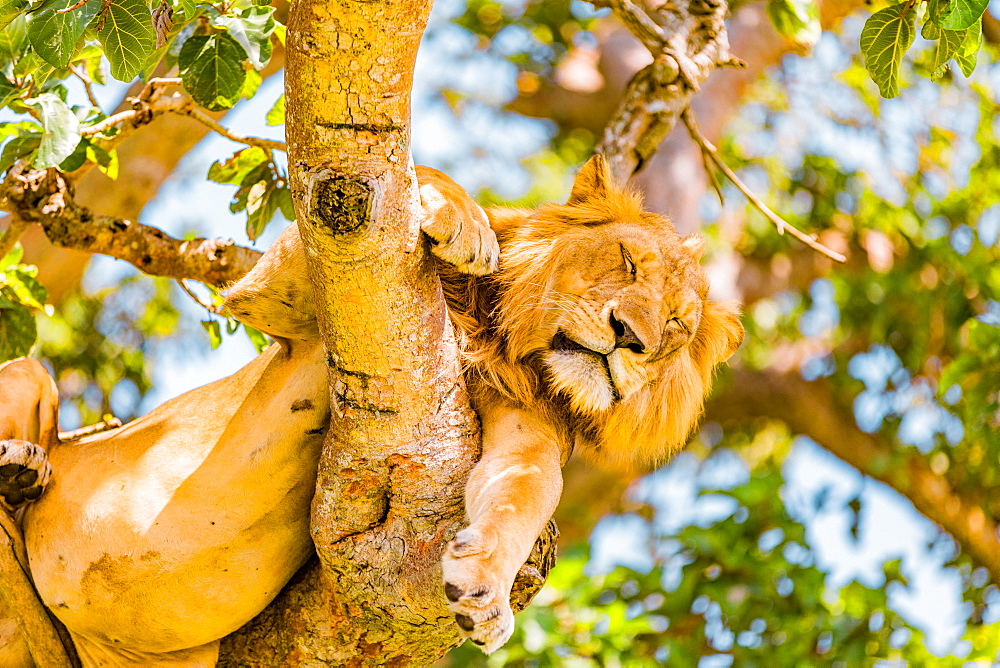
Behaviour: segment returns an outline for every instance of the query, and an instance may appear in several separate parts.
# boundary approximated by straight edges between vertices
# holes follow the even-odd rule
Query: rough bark
[[[724,21],[728,11],[727,3],[716,0],[690,0],[678,3],[666,2],[659,5],[651,16],[628,0],[615,0],[611,3],[619,17],[653,55],[653,61],[634,76],[628,85],[618,109],[608,123],[597,151],[608,156],[612,174],[622,184],[639,171],[654,154],[703,83],[718,67],[738,63],[730,58],[728,35]]]
[[[158,229],[125,219],[93,212],[77,203],[65,178],[55,170],[36,170],[22,173],[16,166],[0,186],[0,198],[3,208],[13,213],[19,222],[38,224],[52,244],[92,254],[99,253],[127,261],[150,275],[199,280],[220,287],[232,283],[252,268],[262,253],[236,245],[231,240],[205,239],[180,240],[170,237]]]
[[[409,149],[409,99],[415,55],[430,7],[428,2],[408,0],[368,3],[299,0],[290,7],[286,87],[289,170],[298,222],[308,256],[327,355],[334,415],[321,460],[313,509],[313,534],[319,558],[251,628],[226,643],[225,661],[239,663],[257,652],[248,636],[270,645],[263,624],[277,616],[288,639],[276,663],[300,666],[315,660],[341,665],[428,664],[460,640],[440,587],[440,559],[445,542],[462,526],[464,483],[478,453],[478,421],[470,408],[458,364],[458,353],[439,285],[419,235],[418,202]]]

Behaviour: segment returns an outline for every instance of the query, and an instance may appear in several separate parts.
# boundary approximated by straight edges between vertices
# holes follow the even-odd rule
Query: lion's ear
[[[704,361],[713,366],[726,360],[739,348],[745,338],[745,331],[739,318],[740,312],[738,303],[734,301],[718,302],[705,301],[701,322],[695,338],[695,344],[705,355]]]
[[[605,157],[597,153],[579,171],[574,181],[569,199],[567,204],[577,204],[585,200],[596,197],[607,197],[611,188],[612,182],[609,166]]]

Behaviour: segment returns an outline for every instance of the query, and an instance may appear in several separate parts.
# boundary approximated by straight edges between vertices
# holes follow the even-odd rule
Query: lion
[[[598,465],[631,473],[653,467],[681,448],[699,418],[715,367],[739,348],[744,334],[736,304],[708,300],[708,283],[698,263],[705,244],[699,236],[680,237],[667,218],[645,211],[637,194],[614,185],[605,160],[598,155],[580,169],[567,202],[532,209],[482,208],[440,171],[417,167],[425,231],[435,256],[453,325],[462,338],[466,382],[482,427],[482,455],[466,485],[467,526],[447,545],[442,561],[443,592],[461,633],[488,653],[505,644],[514,628],[508,599],[514,578],[561,496],[561,467],[574,450]],[[274,337],[276,343],[236,374],[176,398],[124,427],[67,444],[39,434],[39,424],[52,425],[57,407],[49,378],[37,361],[20,360],[0,369],[0,388],[17,372],[19,403],[0,409],[8,459],[0,459],[0,493],[9,507],[29,500],[42,477],[25,484],[45,448],[55,474],[43,495],[26,508],[23,529],[37,594],[69,630],[83,665],[215,665],[220,640],[259,613],[313,552],[308,523],[319,452],[330,417],[324,358],[300,237],[292,225],[251,271],[228,291],[226,306],[234,316]],[[26,426],[8,417],[34,411]]]

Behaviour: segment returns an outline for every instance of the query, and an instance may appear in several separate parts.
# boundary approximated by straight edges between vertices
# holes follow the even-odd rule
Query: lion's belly
[[[166,421],[153,415],[97,440],[58,447],[49,455],[55,474],[48,490],[26,516],[25,531],[32,571],[42,599],[72,632],[107,645],[150,652],[173,651],[207,643],[235,630],[262,609],[313,551],[308,529],[309,507],[323,435],[317,426],[329,420],[323,406],[291,410],[302,392],[268,397],[267,405],[251,411],[242,406],[230,415],[213,415],[214,430],[206,428],[202,419],[176,419],[177,410]],[[191,397],[189,408],[199,414],[197,397]]]

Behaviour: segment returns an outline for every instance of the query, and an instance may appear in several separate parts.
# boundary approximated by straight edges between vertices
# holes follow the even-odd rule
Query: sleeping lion
[[[10,510],[39,497],[50,467],[55,473],[45,492],[24,510],[23,531],[37,593],[70,633],[83,665],[215,665],[220,641],[259,613],[313,552],[308,522],[317,464],[330,414],[326,369],[301,242],[293,224],[229,293],[226,306],[234,316],[274,337],[276,343],[234,375],[178,397],[122,428],[61,444],[56,433],[58,401],[53,381],[37,361],[22,359],[0,366],[0,496]],[[426,234],[436,255],[452,321],[463,339],[467,383],[483,428],[483,453],[465,488],[469,525],[449,543],[443,556],[443,590],[461,633],[490,653],[509,639],[514,621],[508,599],[514,578],[562,493],[561,467],[574,450],[601,466],[638,471],[657,465],[683,445],[701,412],[715,366],[735,352],[744,337],[735,304],[707,300],[708,284],[698,264],[705,243],[697,236],[681,238],[667,219],[643,210],[639,195],[614,187],[605,160],[598,155],[581,168],[567,203],[533,209],[479,208],[459,186],[438,171],[417,167]],[[32,665],[27,649],[0,611],[0,666]],[[248,490],[234,502],[233,490]]]

